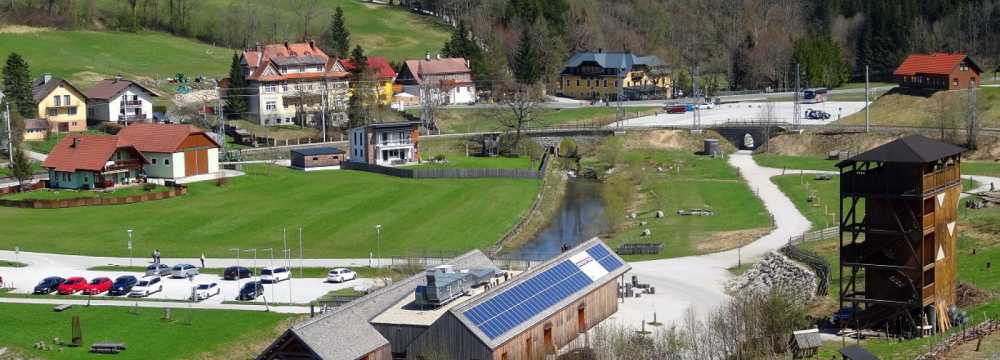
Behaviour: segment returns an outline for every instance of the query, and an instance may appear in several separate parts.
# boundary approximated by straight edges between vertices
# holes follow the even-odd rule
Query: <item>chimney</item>
[[[431,60],[431,56],[430,52],[425,52],[425,59],[426,61],[430,61]]]
[[[114,82],[117,82],[123,80],[123,77],[121,73],[120,73],[116,75],[114,79]]]
[[[290,47],[288,41],[284,41],[284,44],[285,48],[290,50]]]
[[[316,49],[315,45],[315,41],[313,40],[309,40],[308,43],[311,49],[314,50]]]
[[[44,73],[42,76],[42,83],[45,84],[49,83],[51,81],[52,77],[50,73]]]
[[[262,59],[263,55],[263,47],[259,41],[255,43],[255,46],[257,53],[257,61],[255,67],[259,67],[261,64]]]
[[[597,52],[599,53],[603,53],[603,48],[599,48]]]

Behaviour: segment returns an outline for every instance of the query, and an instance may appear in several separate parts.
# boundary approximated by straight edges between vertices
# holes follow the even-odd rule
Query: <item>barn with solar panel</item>
[[[508,360],[540,358],[565,346],[616,312],[618,305],[618,280],[631,268],[596,237],[540,265],[449,309],[409,344],[406,355],[409,360],[442,356],[451,359]]]

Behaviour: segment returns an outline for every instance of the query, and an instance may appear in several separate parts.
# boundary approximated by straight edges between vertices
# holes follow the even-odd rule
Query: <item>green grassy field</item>
[[[498,116],[508,116],[503,110],[495,109],[440,109],[438,113],[437,124],[443,133],[462,133],[488,131],[502,131],[497,119]],[[535,109],[535,116],[539,119],[532,123],[529,127],[542,127],[562,125],[604,125],[612,122],[616,119],[617,109],[613,107],[588,107],[584,108],[558,109]],[[657,107],[630,107],[626,109],[628,116],[634,116],[653,113],[661,109]],[[419,109],[407,110],[414,115],[420,115]]]
[[[3,163],[5,164],[0,164],[0,176],[12,176],[12,173],[8,163]],[[43,170],[40,163],[32,161],[31,164],[32,172],[35,173],[43,172]]]
[[[489,246],[500,238],[530,206],[539,186],[539,180],[489,179],[445,179],[423,180],[404,179],[356,171],[301,172],[278,167],[250,166],[244,168],[250,174],[231,179],[221,188],[214,182],[193,183],[187,196],[137,204],[59,209],[30,209],[0,208],[0,228],[7,230],[0,234],[0,248],[9,249],[20,246],[23,251],[51,252],[89,255],[128,256],[126,229],[134,229],[135,254],[147,254],[158,248],[165,257],[197,257],[203,252],[209,257],[230,257],[232,247],[281,248],[282,228],[287,226],[289,243],[297,243],[298,227],[303,226],[305,256],[312,258],[368,257],[370,251],[376,251],[375,224],[382,224],[382,255],[402,255],[408,252],[455,252]]]
[[[725,159],[697,156],[685,150],[656,150],[642,147],[610,148],[621,145],[622,140],[608,139],[599,151],[605,154],[617,153],[617,160],[595,159],[584,162],[584,166],[594,166],[601,174],[612,162],[616,164],[613,174],[604,181],[602,186],[606,201],[605,212],[617,230],[609,242],[613,246],[628,243],[663,243],[665,249],[656,256],[625,256],[629,260],[676,257],[705,253],[734,248],[749,242],[764,234],[771,226],[770,218],[763,205]],[[714,216],[682,216],[677,214],[678,210],[696,208],[714,210]],[[636,220],[622,220],[632,211],[638,215]],[[656,210],[664,211],[665,218],[655,218]],[[643,229],[650,229],[651,236],[640,236]]]
[[[144,189],[142,186],[131,186],[133,187],[122,188],[106,192],[102,191],[91,191],[83,190],[79,191],[69,190],[42,189],[28,192],[24,192],[12,194],[0,197],[0,199],[11,200],[24,200],[28,199],[35,200],[62,200],[84,198],[102,198],[141,195],[147,193],[165,192],[171,189],[163,186],[157,186],[149,190]]]
[[[0,32],[0,58],[6,59],[9,53],[16,52],[26,59],[34,77],[46,72],[70,80],[84,91],[95,83],[120,73],[132,79],[164,79],[181,72],[192,78],[199,75],[217,77],[226,75],[233,51],[225,48],[215,47],[192,40],[155,32],[131,33],[108,32],[39,30],[34,32],[12,33]]]
[[[0,345],[13,347],[18,352],[31,358],[61,359],[106,358],[110,356],[87,353],[91,344],[97,342],[125,342],[128,349],[113,357],[117,359],[189,359],[222,352],[231,356],[253,356],[254,346],[258,346],[262,339],[273,339],[282,329],[279,325],[288,315],[272,313],[237,311],[197,310],[193,312],[191,325],[187,325],[188,311],[180,309],[173,310],[174,321],[163,321],[163,309],[140,308],[137,314],[130,313],[131,308],[115,307],[90,307],[76,306],[63,312],[52,312],[52,305],[0,304],[0,322],[13,331],[0,331]],[[52,346],[53,337],[68,342],[72,337],[71,318],[79,315],[84,346],[75,348]],[[40,341],[54,348],[46,351],[34,349],[33,344]]]
[[[437,169],[460,168],[493,168],[516,169],[532,169],[532,163],[528,157],[486,157],[460,156],[446,156],[448,162],[444,164],[424,163],[419,165],[407,166],[408,169]],[[436,155],[425,155],[429,158]],[[533,165],[538,166],[537,161]]]
[[[1000,208],[972,211],[963,208],[959,212],[959,242],[958,275],[959,281],[972,284],[979,288],[995,293],[1000,291],[1000,273],[987,269],[985,264],[1000,261],[1000,237],[996,236],[1000,231]],[[835,205],[839,189],[837,179],[830,181],[816,181],[807,176],[801,184],[798,174],[774,177],[775,182],[817,228],[824,227],[816,223],[824,220],[821,210],[806,201],[807,194],[806,187],[815,192],[817,197]],[[918,339],[901,343],[875,340],[863,343],[864,347],[884,359],[910,359],[926,351],[928,342],[940,339]],[[801,245],[804,249],[817,253],[828,261],[835,269],[839,262],[838,239],[831,239],[805,243]],[[982,319],[982,313],[995,314],[1000,310],[1000,299],[992,301],[967,309],[973,320]],[[840,278],[835,270],[827,303],[832,304],[839,298]],[[840,344],[825,344],[819,358],[827,358],[834,355]],[[971,254],[976,248],[976,255]]]
[[[894,125],[939,127],[943,118],[952,127],[964,127],[966,120],[965,110],[968,105],[968,91],[938,92],[929,97],[892,93],[881,96],[870,105],[870,117],[872,125]],[[1000,88],[984,87],[977,91],[977,114],[981,127],[993,127],[1000,126]],[[836,124],[854,125],[863,125],[865,121],[865,115],[862,111],[836,121]],[[942,118],[942,114],[952,114]]]

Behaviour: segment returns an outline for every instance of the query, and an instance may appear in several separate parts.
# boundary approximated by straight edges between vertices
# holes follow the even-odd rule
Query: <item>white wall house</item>
[[[127,124],[135,122],[150,122],[153,116],[152,101],[153,97],[159,97],[154,92],[139,84],[131,81],[116,78],[104,80],[88,91],[87,96],[87,117],[89,121],[103,121]]]
[[[419,122],[398,122],[396,123],[389,123],[371,124],[349,129],[348,133],[350,146],[349,161],[359,163],[386,166],[402,165],[420,162],[419,143]]]
[[[396,83],[400,85],[405,93],[417,95],[423,101],[431,101],[437,105],[471,104],[477,102],[477,97],[475,85],[472,79],[472,73],[467,61],[462,58],[431,58],[428,54],[423,60],[407,60],[397,76]]]
[[[176,180],[192,176],[219,173],[219,151],[221,147],[214,139],[205,132],[190,125],[176,124],[163,124],[137,123],[124,128],[118,132],[118,137],[125,141],[134,145],[149,161],[143,168],[146,177]]]
[[[280,44],[259,45],[254,48],[244,50],[240,60],[240,64],[249,86],[249,108],[256,118],[259,124],[263,126],[296,124],[304,126],[317,124],[322,120],[324,110],[327,115],[326,119],[328,127],[347,121],[346,113],[348,98],[348,79],[349,75],[335,59],[328,56],[312,42],[304,43],[286,43]]]

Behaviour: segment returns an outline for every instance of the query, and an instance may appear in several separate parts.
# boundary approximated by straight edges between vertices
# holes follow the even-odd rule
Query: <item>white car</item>
[[[349,269],[343,268],[336,268],[332,269],[328,272],[327,281],[330,282],[343,282],[352,280],[357,279],[357,273]]]
[[[710,102],[705,102],[707,103],[701,103],[696,105],[698,109],[702,110],[706,110],[713,109],[715,106],[715,104]]]
[[[220,294],[221,290],[217,283],[202,283],[197,285],[194,289],[194,293],[195,301],[205,300],[213,296]]]
[[[291,273],[289,269],[285,267],[266,267],[261,270],[260,274],[260,278],[261,282],[266,283],[276,283],[284,280],[288,280],[291,276]]]
[[[163,285],[160,276],[148,276],[140,279],[130,291],[129,296],[134,297],[145,297],[157,292],[163,291]]]

